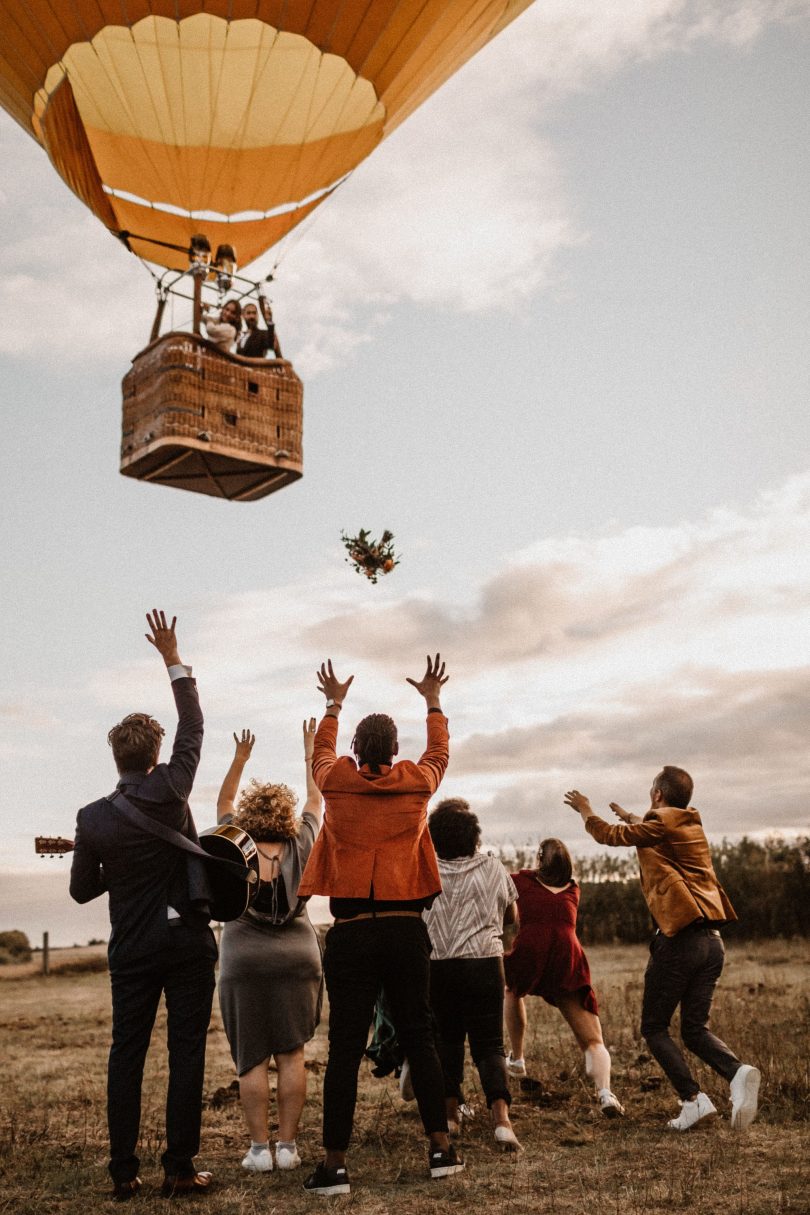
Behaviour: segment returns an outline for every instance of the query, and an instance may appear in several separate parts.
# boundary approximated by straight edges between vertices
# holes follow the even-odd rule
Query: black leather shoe
[[[112,1195],[113,1200],[117,1202],[122,1202],[127,1201],[134,1197],[140,1189],[142,1184],[140,1178],[136,1177],[129,1180],[115,1183]]]
[[[166,1198],[171,1198],[203,1196],[210,1192],[213,1187],[213,1175],[209,1170],[188,1175],[180,1176],[166,1175],[161,1188],[161,1195]]]

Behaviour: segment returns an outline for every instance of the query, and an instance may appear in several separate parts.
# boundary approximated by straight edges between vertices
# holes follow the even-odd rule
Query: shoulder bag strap
[[[179,832],[148,816],[133,804],[119,789],[105,799],[115,806],[132,825],[174,846],[198,856],[209,862],[227,867],[243,878],[251,871],[248,866],[209,854],[205,849]]]

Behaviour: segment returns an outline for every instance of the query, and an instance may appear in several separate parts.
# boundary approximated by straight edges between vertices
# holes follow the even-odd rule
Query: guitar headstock
[[[55,837],[37,836],[35,839],[35,851],[38,855],[45,856],[52,856],[61,855],[70,852],[74,849],[74,841],[63,837]]]

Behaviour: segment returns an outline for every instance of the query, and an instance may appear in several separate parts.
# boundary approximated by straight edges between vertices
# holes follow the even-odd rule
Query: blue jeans
[[[687,927],[672,938],[657,932],[650,945],[650,958],[646,969],[642,1011],[641,1032],[651,1052],[666,1074],[681,1100],[693,1100],[700,1089],[679,1047],[670,1036],[669,1026],[676,1009],[680,1004],[681,1034],[685,1046],[727,1080],[731,1080],[741,1064],[726,1044],[708,1030],[708,1024],[714,990],[724,965],[724,947],[719,931],[708,924]]]

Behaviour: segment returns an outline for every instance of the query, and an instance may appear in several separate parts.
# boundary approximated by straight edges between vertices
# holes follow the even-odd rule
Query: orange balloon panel
[[[242,263],[252,260],[298,223],[415,108],[526,7],[532,0],[207,0],[205,4],[179,0],[0,0],[0,102],[45,148],[62,178],[109,228],[133,232],[139,253],[162,265],[178,265],[178,255],[148,241],[183,243],[196,230],[235,246]]]

